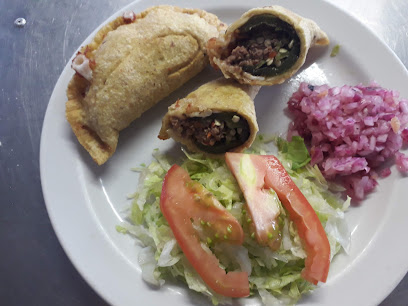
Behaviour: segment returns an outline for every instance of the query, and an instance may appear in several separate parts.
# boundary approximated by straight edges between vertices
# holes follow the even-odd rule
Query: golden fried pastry
[[[179,100],[169,107],[168,112],[164,117],[162,123],[162,127],[159,134],[159,138],[164,140],[171,137],[175,140],[185,145],[189,150],[197,152],[203,152],[213,156],[220,155],[228,151],[237,152],[241,152],[250,146],[254,140],[258,131],[258,127],[253,100],[260,89],[258,86],[243,85],[238,83],[234,80],[222,78],[203,85],[183,99]]]
[[[224,35],[211,39],[207,45],[212,66],[220,68],[226,78],[233,78],[243,84],[260,85],[269,85],[280,84],[297,72],[300,67],[304,64],[309,48],[315,45],[329,45],[329,40],[327,36],[314,21],[302,17],[282,7],[276,5],[267,7],[251,9],[229,27]]]
[[[103,164],[116,150],[119,132],[140,116],[148,109],[182,85],[202,70],[208,63],[205,46],[208,39],[218,36],[225,27],[216,16],[201,10],[187,9],[170,6],[156,6],[136,15],[132,12],[127,12],[102,28],[96,35],[91,43],[81,49],[74,60],[72,66],[76,73],[69,84],[67,92],[66,117],[79,141],[99,166]]]

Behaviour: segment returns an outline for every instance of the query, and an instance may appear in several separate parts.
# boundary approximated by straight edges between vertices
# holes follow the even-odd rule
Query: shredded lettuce
[[[279,151],[284,158],[291,162],[291,168],[294,170],[301,168],[309,163],[311,159],[308,151],[306,147],[303,139],[299,136],[293,136],[291,142],[286,141],[279,137],[276,142]]]
[[[249,273],[251,295],[259,295],[264,304],[273,305],[284,305],[296,303],[302,295],[313,290],[315,286],[303,279],[301,273],[306,255],[295,226],[280,203],[281,209],[280,219],[282,239],[281,248],[276,251],[258,244],[249,234],[243,195],[236,181],[223,159],[209,158],[201,154],[184,151],[185,157],[179,163],[190,175],[192,179],[199,182],[212,193],[231,213],[241,224],[246,234],[243,246],[233,246],[223,243],[212,243],[210,249],[206,244],[202,243],[204,249],[215,254],[219,260],[221,267],[229,270],[241,270]],[[203,281],[187,260],[177,243],[169,226],[160,210],[160,196],[163,179],[173,162],[170,158],[155,150],[153,154],[155,160],[148,166],[142,165],[134,170],[140,172],[138,191],[131,196],[132,202],[127,221],[117,227],[118,232],[136,236],[144,247],[139,257],[143,272],[143,278],[149,283],[161,286],[167,278],[175,278],[183,280],[190,289],[202,293],[210,298],[213,304],[232,304],[232,299],[221,296],[212,291]],[[327,234],[331,249],[331,258],[341,250],[348,251],[350,243],[350,234],[344,219],[346,210],[350,204],[350,198],[343,202],[340,192],[344,190],[338,185],[327,182],[317,167],[309,166],[310,157],[302,138],[294,136],[291,142],[274,137],[268,139],[260,134],[248,153],[265,154],[272,149],[265,144],[274,139],[279,151],[278,157],[294,181],[314,208]]]

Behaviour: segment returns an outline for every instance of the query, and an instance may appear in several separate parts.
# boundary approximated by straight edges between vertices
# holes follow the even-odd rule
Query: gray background
[[[128,0],[98,0],[85,2],[64,0],[57,1],[33,0],[0,0],[0,263],[0,305],[102,305],[106,304],[90,287],[77,272],[68,259],[57,240],[46,211],[40,183],[39,162],[39,148],[42,123],[49,99],[56,81],[70,57],[82,42],[95,28],[116,11],[132,1]],[[378,34],[408,67],[408,0],[343,0],[335,3],[354,15]],[[407,276],[381,305],[408,305],[408,276]],[[14,20],[19,17],[26,17],[27,23],[25,27],[19,28],[14,25]]]

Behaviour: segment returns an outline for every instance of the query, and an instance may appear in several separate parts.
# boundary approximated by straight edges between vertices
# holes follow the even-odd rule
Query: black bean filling
[[[228,113],[214,113],[207,117],[194,117],[182,119],[177,117],[172,117],[170,120],[173,130],[183,137],[191,139],[196,144],[198,148],[208,153],[218,154],[223,153],[241,145],[248,140],[250,134],[248,122],[236,113],[230,112]]]
[[[229,45],[230,55],[225,58],[227,64],[235,65],[241,67],[244,71],[256,76],[276,76],[290,69],[299,58],[300,50],[300,41],[298,35],[291,25],[272,15],[265,14],[255,16],[249,19],[247,23],[235,31],[236,40]]]

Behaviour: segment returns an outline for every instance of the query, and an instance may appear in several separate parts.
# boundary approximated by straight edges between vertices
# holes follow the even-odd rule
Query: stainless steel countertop
[[[117,10],[132,2],[131,0],[61,1],[38,0],[34,1],[12,0],[0,0],[0,194],[1,198],[0,213],[0,304],[5,305],[102,305],[106,304],[89,286],[78,273],[67,258],[54,233],[47,214],[41,189],[39,166],[39,147],[42,124],[49,99],[55,84],[66,63],[77,48],[94,29]],[[408,66],[408,0],[346,0],[340,1],[328,0],[351,13],[373,30],[398,56],[407,68]],[[408,305],[408,276],[406,276],[397,287],[381,305]],[[14,22],[17,17],[24,17],[27,22],[24,27],[17,27]]]

